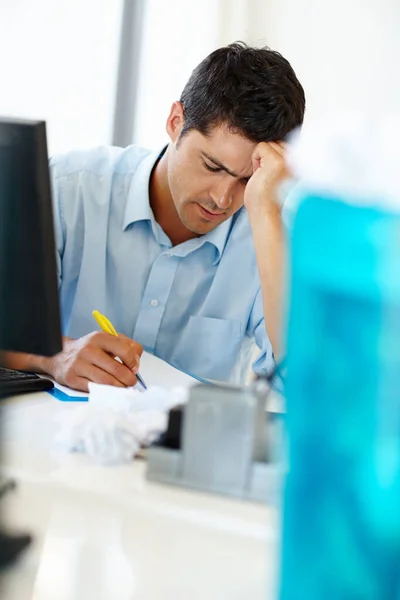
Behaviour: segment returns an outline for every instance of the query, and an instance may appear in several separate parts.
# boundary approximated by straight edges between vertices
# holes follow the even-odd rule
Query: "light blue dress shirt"
[[[250,226],[245,209],[207,234],[174,247],[155,219],[149,204],[149,177],[160,153],[153,153],[135,146],[123,149],[107,147],[69,153],[52,159],[51,164],[60,298],[64,336],[80,337],[96,329],[91,310],[97,309],[110,319],[118,331],[140,342],[146,350],[202,380],[243,382],[250,365],[256,344],[261,349],[252,369],[258,373],[270,369],[273,363],[272,352],[264,322],[260,284]]]

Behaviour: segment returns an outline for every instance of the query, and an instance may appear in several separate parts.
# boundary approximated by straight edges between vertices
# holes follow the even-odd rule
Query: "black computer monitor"
[[[62,350],[62,343],[57,282],[55,246],[45,122],[8,119],[0,119],[0,350],[18,351],[42,355],[52,355]]]
[[[0,363],[2,351],[17,351],[42,355],[52,355],[60,351],[62,347],[52,207],[45,122],[0,119]],[[12,562],[29,543],[30,535],[11,536],[0,531],[0,570]],[[0,482],[0,497],[10,484]],[[2,394],[0,380],[0,399]]]

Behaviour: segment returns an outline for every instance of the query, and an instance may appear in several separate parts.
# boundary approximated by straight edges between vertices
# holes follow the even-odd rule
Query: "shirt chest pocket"
[[[242,339],[242,329],[241,322],[237,320],[230,320],[205,317],[190,317],[187,325],[180,337],[174,352],[172,361],[175,366],[202,379],[211,380],[228,381],[238,358]]]

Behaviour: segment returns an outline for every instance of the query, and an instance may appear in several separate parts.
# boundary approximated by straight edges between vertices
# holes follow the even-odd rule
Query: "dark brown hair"
[[[185,120],[181,135],[185,135],[190,129],[195,129],[207,135],[213,127],[225,124],[233,131],[240,133],[250,140],[257,142],[280,141],[285,139],[288,133],[302,124],[305,110],[305,98],[304,91],[289,62],[279,53],[268,48],[254,48],[239,42],[216,50],[203,60],[194,70],[182,93],[180,100],[183,106]]]

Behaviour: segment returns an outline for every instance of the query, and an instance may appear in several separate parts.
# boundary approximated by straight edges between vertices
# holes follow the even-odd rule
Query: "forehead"
[[[190,131],[187,136],[192,150],[201,154],[205,154],[216,159],[232,170],[241,174],[247,171],[251,170],[251,158],[257,144],[254,142],[237,133],[232,133],[227,127],[214,127],[207,136],[196,130]]]

